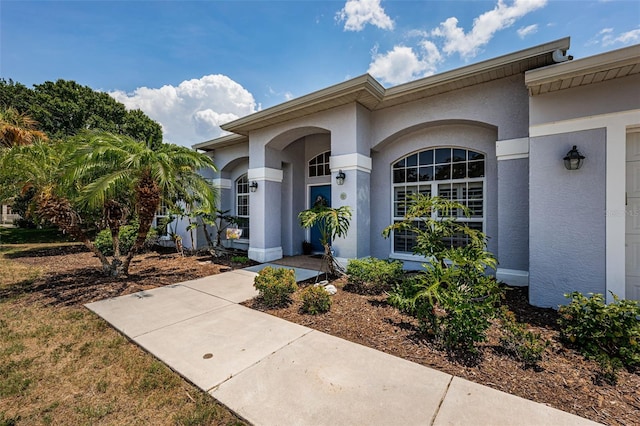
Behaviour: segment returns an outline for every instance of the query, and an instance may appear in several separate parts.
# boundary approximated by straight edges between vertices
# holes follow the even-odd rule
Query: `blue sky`
[[[163,125],[166,140],[186,146],[221,135],[218,124],[369,72],[387,87],[571,35],[571,53],[576,59],[640,42],[640,1],[564,1],[542,0],[442,1],[379,0],[293,1],[57,1],[1,0],[0,5],[0,76],[29,86],[49,80],[68,79],[107,92],[131,108],[140,108]]]

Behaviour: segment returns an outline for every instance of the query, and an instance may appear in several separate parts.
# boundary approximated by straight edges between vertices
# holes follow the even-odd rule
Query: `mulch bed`
[[[518,320],[529,324],[529,328],[551,342],[537,368],[527,368],[503,352],[499,344],[499,332],[496,326],[490,329],[488,342],[480,346],[480,354],[476,357],[453,354],[440,350],[419,331],[415,319],[402,313],[387,304],[385,296],[359,295],[341,289],[345,281],[338,281],[337,285],[341,290],[334,296],[330,312],[320,315],[308,315],[301,312],[301,303],[297,293],[293,295],[293,302],[289,307],[280,309],[266,309],[257,299],[244,303],[246,305],[296,323],[412,361],[484,385],[531,400],[536,401],[604,424],[617,425],[640,425],[640,373],[619,372],[618,384],[614,386],[601,382],[597,363],[587,360],[574,350],[566,348],[559,340],[559,330],[556,324],[557,314],[555,310],[536,308],[527,303],[527,288],[512,288],[508,290],[505,302],[516,315]]]

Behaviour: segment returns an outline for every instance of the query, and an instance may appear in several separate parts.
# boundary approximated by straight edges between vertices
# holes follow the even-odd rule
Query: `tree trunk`
[[[136,253],[143,247],[152,223],[161,201],[161,196],[160,189],[157,184],[153,179],[149,171],[147,171],[141,177],[136,188],[136,206],[139,222],[138,234],[135,242],[122,264],[122,273],[127,274],[131,261]]]
[[[101,263],[103,273],[111,276],[111,264],[104,254],[100,251],[86,234],[81,227],[81,219],[78,213],[72,208],[71,204],[67,199],[56,196],[49,191],[45,190],[37,197],[38,214],[42,217],[58,227],[64,233],[68,234],[77,241],[82,243],[93,253],[97,256]]]
[[[203,229],[205,236],[206,241],[207,239],[207,243],[209,248],[213,247],[213,242],[209,233],[208,230],[206,222],[204,220],[200,220],[202,221]]]

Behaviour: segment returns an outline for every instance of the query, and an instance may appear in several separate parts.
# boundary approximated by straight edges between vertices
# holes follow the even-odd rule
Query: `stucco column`
[[[256,192],[250,192],[249,208],[250,212],[250,244],[248,255],[250,259],[263,263],[282,258],[283,254],[281,239],[281,189],[283,178],[283,170],[265,167],[249,168],[248,173],[249,183],[256,182],[258,186]]]
[[[496,272],[497,279],[515,286],[529,286],[529,138],[519,138],[515,139],[496,141],[496,147],[498,182],[498,250],[496,254],[499,260],[499,266]]]
[[[347,237],[335,240],[332,244],[336,252],[336,256],[341,263],[346,263],[347,259],[370,256],[370,177],[372,162],[370,157],[355,153],[333,156],[330,159],[332,194],[332,206],[336,208],[344,205],[351,207],[352,217]],[[343,186],[337,184],[336,176],[341,170],[345,175]]]

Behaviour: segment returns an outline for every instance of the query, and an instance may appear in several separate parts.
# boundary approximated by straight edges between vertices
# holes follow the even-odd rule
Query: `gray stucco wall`
[[[490,237],[488,249],[499,257],[498,244],[498,208],[497,163],[495,149],[497,137],[496,130],[480,126],[458,125],[449,125],[422,129],[411,134],[405,135],[386,145],[382,152],[372,152],[371,193],[371,255],[380,258],[388,258],[392,250],[392,243],[390,239],[384,239],[381,234],[382,230],[392,222],[391,199],[392,195],[391,184],[391,165],[400,158],[413,152],[430,148],[451,146],[469,149],[484,153],[486,157],[485,164],[485,232]]]
[[[391,142],[402,134],[414,131],[416,127],[440,121],[465,120],[484,123],[498,130],[495,140],[504,140],[528,137],[529,113],[528,94],[524,81],[524,75],[520,74],[514,76],[439,95],[373,112],[371,117],[372,129],[372,149],[381,150],[377,145]]]
[[[606,174],[606,133],[604,128],[586,131],[532,138],[530,142],[530,277],[529,298],[532,305],[544,307],[556,307],[567,302],[562,294],[576,290],[583,292],[605,293],[605,204]],[[583,167],[576,171],[565,170],[562,159],[570,149],[574,144],[586,158]]]
[[[529,267],[529,159],[502,160],[497,162],[498,198],[498,226],[499,268],[523,271],[528,271]]]
[[[531,109],[530,120],[532,126],[539,124],[608,113],[630,110],[640,108],[640,74],[598,83],[586,86],[544,94],[530,98],[530,105]]]

